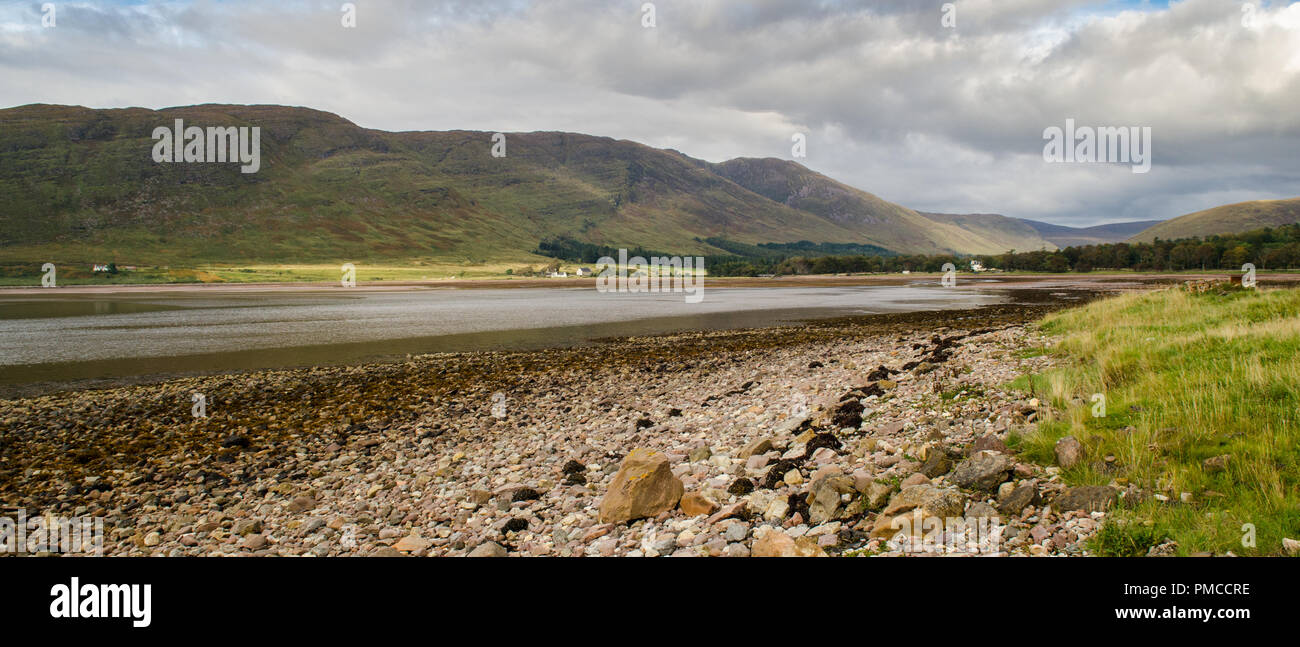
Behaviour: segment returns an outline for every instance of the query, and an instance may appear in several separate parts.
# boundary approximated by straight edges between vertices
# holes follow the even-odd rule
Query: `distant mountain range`
[[[715,164],[629,141],[560,132],[506,133],[504,157],[492,156],[493,132],[388,132],[362,128],[334,114],[299,107],[207,105],[151,110],[138,108],[101,110],[74,106],[28,105],[0,112],[0,261],[177,263],[318,262],[431,259],[474,262],[531,260],[541,241],[565,239],[600,245],[696,254],[725,254],[727,246],[804,241],[875,246],[899,253],[988,254],[1123,240],[1152,223],[1127,223],[1078,229],[989,214],[955,215],[917,212],[785,160],[741,158]],[[239,163],[156,163],[151,156],[154,128],[171,127],[177,118],[192,127],[261,127],[261,164],[257,173],[241,173]]]
[[[1022,220],[1039,234],[1060,247],[1082,246],[1121,242],[1161,222],[1160,220],[1137,221],[1116,223],[1080,228],[1071,227],[1030,220]]]

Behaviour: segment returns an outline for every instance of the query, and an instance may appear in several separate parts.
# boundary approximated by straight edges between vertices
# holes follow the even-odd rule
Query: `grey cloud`
[[[342,30],[338,2],[193,2],[126,6],[61,4],[58,29],[39,31],[39,3],[0,10],[0,104],[52,102],[107,107],[134,105],[157,107],[202,102],[283,103],[328,109],[367,127],[397,129],[572,130],[640,141],[715,161],[744,154],[788,157],[792,131],[809,132],[809,167],[903,204],[930,211],[994,212],[1072,224],[1172,216],[1228,201],[1300,195],[1294,152],[1300,139],[1300,5],[1261,8],[1259,28],[1243,28],[1237,2],[1186,0],[1167,9],[1115,12],[1110,3],[1084,0],[957,0],[957,29],[941,27],[941,1],[658,0],[656,29],[640,27],[642,0],[502,1],[357,0],[358,29]],[[1083,125],[1152,126],[1156,158],[1151,174],[1133,175],[1126,167],[1044,164],[1042,131],[1069,118]]]

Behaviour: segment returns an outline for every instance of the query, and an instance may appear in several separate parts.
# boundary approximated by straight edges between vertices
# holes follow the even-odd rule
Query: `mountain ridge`
[[[1135,234],[1161,222],[1160,220],[1133,221],[1106,224],[1087,227],[1073,227],[1026,219],[1020,219],[1038,232],[1042,236],[1060,247],[1081,246],[1122,242]]]
[[[1043,236],[1021,219],[997,214],[976,213],[972,214],[959,214],[928,212],[922,212],[926,217],[961,227],[968,230],[982,233],[988,237],[1013,242],[1012,248],[1021,251],[1055,251],[1059,246]]]
[[[1015,249],[1053,249],[1054,244],[1004,216],[924,214],[816,172],[796,162],[774,158],[740,158],[714,163],[628,140],[556,131],[505,133],[505,157],[492,157],[493,132],[461,130],[391,132],[361,127],[340,115],[304,107],[216,104],[147,109],[32,104],[0,110],[0,188],[10,199],[0,206],[0,261],[56,259],[90,262],[336,262],[340,259],[438,259],[469,263],[535,257],[542,240],[566,238],[593,244],[697,254],[727,254],[708,239],[744,244],[810,242],[870,245],[900,253],[989,254]],[[153,128],[172,125],[179,118],[188,126],[260,126],[262,170],[242,175],[237,164],[206,163],[162,164],[151,159]]]
[[[718,172],[740,185],[777,202],[816,214],[846,226],[866,228],[874,243],[885,248],[910,253],[1001,253],[1014,246],[1015,240],[998,238],[976,228],[959,226],[953,223],[934,219],[914,210],[882,199],[875,195],[810,170],[795,162],[774,158],[737,158],[710,166]]]

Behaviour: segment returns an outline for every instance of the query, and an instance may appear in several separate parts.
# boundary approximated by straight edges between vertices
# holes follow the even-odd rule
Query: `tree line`
[[[782,258],[746,258],[726,257],[709,259],[708,272],[714,276],[741,276],[858,273],[939,272],[947,262],[962,270],[969,269],[971,259],[986,267],[1010,271],[1061,273],[1069,271],[1088,272],[1095,270],[1168,271],[1197,270],[1240,270],[1243,264],[1252,263],[1260,270],[1300,269],[1300,223],[1240,233],[1138,243],[1113,243],[1066,248],[1054,251],[1014,251],[993,255],[908,255],[886,256],[873,255],[793,256]]]
[[[1240,270],[1243,264],[1252,263],[1260,270],[1300,269],[1300,223],[1239,233],[1139,243],[1113,243],[1073,247],[1052,251],[1011,251],[994,255],[900,255],[885,251],[881,253],[845,253],[861,251],[870,246],[797,243],[749,245],[715,238],[701,240],[730,253],[705,257],[709,276],[740,276],[860,273],[939,272],[948,262],[965,271],[974,259],[986,268],[1013,271],[1058,273],[1105,270],[1162,271],[1202,270]],[[577,262],[593,262],[601,256],[617,257],[617,249],[563,238],[541,242],[536,253]],[[629,251],[629,257],[671,256],[637,247]]]

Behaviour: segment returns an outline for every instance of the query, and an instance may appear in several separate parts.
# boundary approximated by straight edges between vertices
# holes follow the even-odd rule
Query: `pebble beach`
[[[0,512],[103,518],[105,556],[587,556],[1080,555],[1112,505],[1133,493],[1112,486],[1066,488],[1055,466],[1023,462],[1007,444],[1016,434],[1031,434],[1046,405],[1007,386],[1017,377],[1050,367],[1050,355],[1024,352],[1052,344],[1031,323],[1047,312],[1079,301],[1052,300],[1044,294],[1027,302],[966,310],[853,317],[786,327],[613,339],[582,348],[414,356],[404,362],[217,375],[0,401]],[[980,532],[960,536],[953,525],[909,533],[909,520],[963,519]],[[204,417],[195,417],[194,393],[204,394]]]

